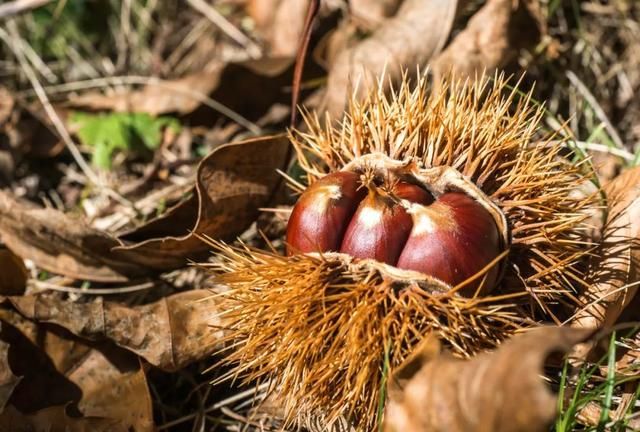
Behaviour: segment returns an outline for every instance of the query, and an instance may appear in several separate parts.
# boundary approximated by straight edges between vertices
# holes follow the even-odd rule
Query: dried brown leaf
[[[125,357],[119,358],[115,353],[107,357],[103,352],[94,349],[67,375],[68,379],[82,389],[83,398],[78,402],[78,408],[85,416],[118,419],[124,423],[132,426],[135,431],[153,431],[152,402],[143,368],[137,361]]]
[[[366,29],[372,30],[376,28],[380,25],[387,19],[395,14],[402,2],[399,0],[351,0],[349,3],[350,12],[353,18],[358,24]]]
[[[640,262],[640,251],[637,246],[640,239],[640,168],[635,168],[623,173],[604,187],[607,198],[608,216],[603,230],[599,248],[593,256],[591,266],[592,283],[581,299],[586,306],[578,311],[572,321],[573,326],[584,328],[596,328],[613,325],[624,309],[637,293],[637,285],[633,285],[638,279],[638,266]]]
[[[19,295],[23,293],[25,289],[28,276],[27,270],[22,259],[21,259],[7,249],[3,249],[0,245],[0,295]]]
[[[147,305],[129,307],[113,302],[105,302],[100,298],[88,303],[71,302],[54,295],[46,294],[8,298],[22,315],[40,322],[53,323],[84,339],[99,341],[109,340],[121,347],[138,354],[150,363],[164,370],[175,371],[194,361],[206,358],[219,348],[216,343],[217,333],[212,327],[217,321],[211,293],[206,290],[192,290],[170,296]]]
[[[624,165],[624,161],[619,157],[607,152],[591,152],[590,156],[598,178],[602,184],[606,184],[613,180],[620,175]]]
[[[252,19],[258,32],[263,34],[263,37],[273,19],[274,14],[282,0],[247,0],[245,7],[247,15]]]
[[[9,345],[7,365],[14,374],[21,376],[21,380],[14,389],[8,400],[12,409],[0,415],[0,426],[9,424],[16,415],[15,410],[24,413],[34,413],[35,419],[39,418],[39,412],[50,407],[68,406],[68,411],[88,417],[103,417],[109,425],[121,424],[137,432],[153,431],[152,409],[150,396],[144,371],[136,356],[111,344],[96,344],[90,345],[56,326],[42,325],[29,321],[10,309],[2,308],[0,312],[2,323],[1,339]],[[65,415],[56,419],[52,426],[62,428],[68,424],[70,428],[76,423]]]
[[[469,360],[456,359],[447,354],[436,356],[438,349],[431,344],[426,345],[427,352],[413,360],[393,374],[389,383],[389,400],[385,417],[385,432],[457,431],[494,432],[512,432],[547,431],[549,424],[556,416],[556,399],[542,378],[544,363],[550,354],[560,351],[565,352],[589,336],[591,331],[557,327],[545,327],[516,336],[495,351],[479,355]]]
[[[118,420],[99,418],[95,417],[77,418],[70,417],[67,413],[64,406],[56,406],[43,409],[32,414],[23,414],[10,405],[0,416],[0,432],[128,432],[129,428],[124,424]]]
[[[164,216],[120,238],[129,245],[116,248],[116,252],[159,270],[177,267],[184,264],[186,257],[195,259],[208,251],[208,246],[193,233],[202,234],[212,238],[231,240],[248,228],[257,218],[260,208],[266,206],[280,180],[276,169],[284,166],[289,144],[285,136],[279,135],[252,139],[219,147],[202,161],[198,168],[196,183],[197,199],[190,199]],[[183,235],[188,230],[193,234]]]
[[[309,4],[308,0],[282,0],[278,8],[275,12],[270,40],[270,52],[272,56],[295,57],[303,35],[305,18]]]
[[[471,77],[484,71],[491,73],[497,69],[505,66],[514,59],[521,49],[528,49],[534,46],[540,39],[542,34],[546,31],[537,0],[490,0],[470,19],[466,28],[458,34],[442,53],[430,64],[437,79],[452,72],[458,75]]]
[[[80,279],[110,282],[121,282],[127,280],[127,276],[140,276],[145,273],[137,264],[123,260],[111,250],[119,244],[117,240],[107,234],[91,228],[79,218],[66,215],[54,209],[42,208],[15,198],[6,191],[0,191],[0,240],[18,256],[30,259],[43,269]]]
[[[369,89],[374,89],[381,74],[386,73],[385,79],[398,83],[404,70],[409,69],[412,73],[417,65],[426,65],[430,59],[442,49],[450,33],[457,7],[457,1],[422,0],[405,0],[395,16],[384,23],[369,37],[357,45],[342,52],[337,58],[330,71],[323,107],[333,119],[341,118],[353,86],[357,85],[358,95],[364,95]]]
[[[319,41],[315,46],[311,54],[315,62],[319,65],[328,70],[332,67],[339,55],[345,50],[357,44],[358,28],[352,22],[344,20],[337,27],[327,32]],[[321,90],[304,102],[306,106],[312,108],[318,104],[323,95]]]
[[[44,209],[16,199],[7,192],[0,191],[0,239],[18,256],[30,259],[43,269],[78,279],[105,282],[122,282],[126,280],[172,269],[185,265],[188,259],[197,259],[208,252],[208,247],[192,233],[197,233],[217,239],[231,240],[248,228],[257,218],[260,208],[267,204],[280,180],[276,169],[284,166],[289,144],[284,136],[279,135],[252,139],[221,146],[202,160],[198,168],[194,196],[163,216],[120,238],[116,238],[90,227],[79,218],[69,216],[53,209]]]
[[[302,37],[304,26],[305,17],[309,2],[306,0],[254,0],[247,3],[247,11],[254,21],[257,29],[268,46],[270,56],[275,57],[285,57],[293,59],[295,56]]]

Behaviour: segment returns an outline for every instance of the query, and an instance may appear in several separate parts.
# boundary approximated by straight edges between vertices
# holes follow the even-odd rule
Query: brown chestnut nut
[[[411,230],[412,224],[412,218],[398,202],[387,196],[379,195],[374,186],[358,207],[345,233],[340,252],[348,254],[353,257],[363,259],[367,258],[390,264],[395,265]]]
[[[398,268],[418,271],[434,277],[454,286],[475,275],[500,254],[500,235],[492,215],[479,203],[467,194],[458,192],[450,192],[442,195],[429,207],[412,206],[413,227],[397,263]],[[483,291],[490,290],[495,285],[498,275],[498,266],[494,266],[488,273],[484,281],[482,276],[465,287],[463,292],[473,294],[482,282]]]
[[[328,175],[315,182],[303,193],[294,207],[288,223],[286,238],[288,254],[315,252],[338,251],[347,226],[359,204],[366,194],[366,188],[361,188],[360,176],[354,172],[346,171],[339,171]]]
[[[412,183],[402,181],[398,181],[392,188],[392,192],[397,198],[404,199],[412,203],[416,203],[420,204],[425,205],[431,204],[434,200],[433,196],[427,191],[421,187]]]

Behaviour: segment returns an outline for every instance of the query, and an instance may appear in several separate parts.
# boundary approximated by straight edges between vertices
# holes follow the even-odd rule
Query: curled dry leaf
[[[281,178],[275,170],[284,166],[290,144],[284,135],[252,139],[219,147],[202,161],[198,168],[195,188],[198,199],[188,200],[164,216],[120,238],[129,244],[115,248],[121,255],[135,260],[144,257],[142,263],[159,270],[177,267],[184,264],[186,256],[194,258],[208,252],[208,246],[197,237],[196,233],[218,239],[232,240],[250,226],[258,216],[260,208],[266,206]],[[192,234],[184,235],[187,230]]]
[[[369,37],[357,45],[343,51],[336,59],[330,71],[323,107],[334,120],[341,118],[347,103],[352,87],[357,85],[358,95],[362,96],[370,89],[375,87],[379,76],[386,72],[385,79],[396,82],[400,80],[404,69],[414,72],[416,65],[424,65],[442,49],[450,33],[457,7],[457,1],[421,0],[405,0],[395,16],[384,23]]]
[[[18,257],[9,250],[5,249],[0,246],[0,295],[19,295],[23,293],[25,289],[28,276],[27,270],[22,259]]]
[[[50,294],[44,294],[9,298],[14,307],[23,315],[30,319],[55,324],[82,338],[98,341],[108,340],[142,357],[150,363],[164,370],[175,371],[194,361],[205,358],[220,348],[215,341],[220,337],[213,327],[217,322],[216,312],[211,293],[206,290],[192,290],[170,296],[147,305],[128,307],[114,302],[105,302],[100,298],[88,303],[72,302]]]
[[[490,73],[498,68],[505,66],[517,56],[519,50],[533,47],[540,39],[542,34],[546,31],[537,0],[489,0],[469,21],[467,26],[430,65],[437,79],[450,73],[471,77],[484,71]]]
[[[603,228],[599,247],[592,256],[589,290],[582,295],[581,302],[586,305],[576,313],[572,321],[572,326],[584,328],[596,328],[612,325],[637,293],[638,269],[640,254],[637,243],[640,239],[640,168],[634,168],[624,173],[604,187],[607,198],[608,216]]]
[[[0,430],[20,418],[25,422],[36,421],[51,422],[52,429],[41,430],[73,430],[78,425],[121,425],[123,429],[144,432],[153,430],[152,405],[144,371],[136,356],[111,344],[96,344],[90,345],[56,326],[41,325],[25,319],[13,310],[2,308],[0,312],[2,323],[1,339],[9,346],[7,368],[22,378],[8,398],[9,406],[0,416]],[[71,419],[65,415],[65,405],[68,411],[79,415],[103,419]],[[42,414],[56,412],[54,418]],[[19,413],[34,413],[24,417]]]
[[[78,279],[105,282],[119,282],[183,266],[190,259],[197,259],[208,252],[208,247],[196,237],[195,233],[218,239],[232,240],[250,226],[258,216],[260,208],[267,204],[280,180],[276,170],[284,165],[289,144],[284,135],[257,138],[220,146],[201,161],[198,167],[194,196],[161,217],[119,238],[92,228],[78,218],[69,216],[53,209],[46,209],[18,200],[8,193],[0,190],[0,238],[16,255],[30,259],[43,269]]]
[[[127,432],[131,430],[119,420],[107,419],[95,417],[73,418],[68,415],[64,406],[49,407],[27,415],[21,413],[10,405],[0,416],[0,432]]]
[[[391,376],[389,383],[389,400],[385,417],[385,432],[457,431],[498,432],[522,432],[547,431],[549,424],[556,416],[556,399],[542,378],[544,363],[550,354],[560,351],[565,352],[591,334],[589,330],[555,327],[544,327],[516,336],[493,352],[481,354],[469,360],[456,359],[449,355],[437,355],[438,349],[431,342],[426,344],[427,353],[417,354]]]

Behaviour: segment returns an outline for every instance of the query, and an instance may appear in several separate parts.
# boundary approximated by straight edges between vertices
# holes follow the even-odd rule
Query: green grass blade
[[[612,332],[611,338],[607,355],[608,355],[608,360],[607,364],[608,368],[604,392],[604,398],[602,406],[602,410],[598,426],[598,431],[605,431],[605,426],[608,421],[613,397],[613,392],[615,385],[616,345],[615,332]]]
[[[384,414],[385,403],[387,382],[390,366],[390,343],[387,343],[385,347],[384,361],[383,364],[382,374],[379,391],[379,396],[377,414],[378,427],[378,431],[381,432],[382,430],[382,422]]]

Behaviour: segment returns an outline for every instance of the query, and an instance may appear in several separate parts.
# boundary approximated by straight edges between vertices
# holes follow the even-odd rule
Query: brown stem
[[[311,0],[310,3],[305,20],[302,40],[296,55],[292,88],[291,115],[290,126],[291,128],[295,127],[297,120],[297,108],[299,97],[301,80],[304,67],[304,63],[310,40],[313,21],[318,11],[320,3],[320,0]]]

